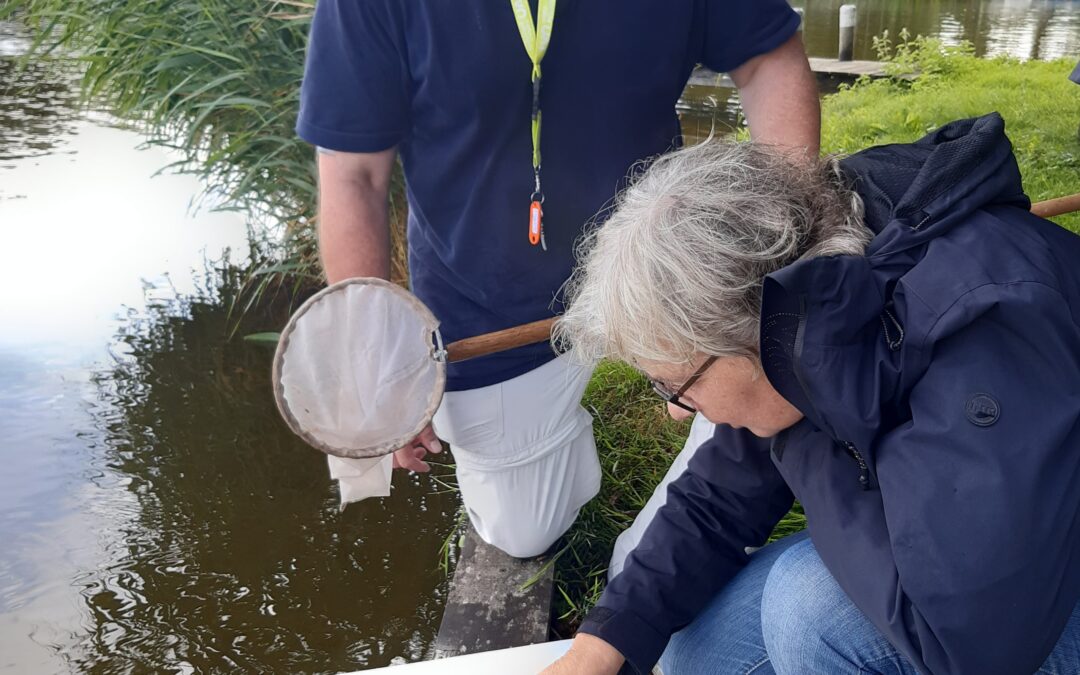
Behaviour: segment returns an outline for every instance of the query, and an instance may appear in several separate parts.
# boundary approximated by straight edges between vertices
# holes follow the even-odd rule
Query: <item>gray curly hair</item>
[[[585,361],[609,357],[631,362],[690,363],[697,354],[758,358],[761,290],[764,276],[798,260],[829,255],[862,255],[872,235],[862,223],[862,201],[842,180],[834,161],[797,164],[775,150],[758,144],[709,141],[659,157],[617,197],[611,217],[600,226],[590,228],[577,246],[578,265],[566,286],[567,311],[555,325],[553,341],[560,351],[572,350]]]

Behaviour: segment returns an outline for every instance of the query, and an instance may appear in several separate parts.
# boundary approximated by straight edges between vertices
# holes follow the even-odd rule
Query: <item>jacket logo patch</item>
[[[995,398],[988,394],[982,393],[976,393],[968,401],[965,407],[965,412],[967,417],[970,422],[978,426],[989,426],[995,423],[998,419],[1000,415],[1000,405]]]

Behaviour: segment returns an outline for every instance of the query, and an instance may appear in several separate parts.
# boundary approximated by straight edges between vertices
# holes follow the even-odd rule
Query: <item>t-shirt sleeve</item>
[[[705,0],[705,37],[701,63],[716,72],[729,72],[754,57],[771,51],[785,42],[797,31],[800,20],[799,15],[783,0]]]
[[[317,146],[347,152],[376,152],[388,149],[402,141],[408,128],[409,110],[409,83],[402,33],[401,3],[370,0],[318,0],[312,22],[300,98],[300,109],[296,130],[300,137]]]

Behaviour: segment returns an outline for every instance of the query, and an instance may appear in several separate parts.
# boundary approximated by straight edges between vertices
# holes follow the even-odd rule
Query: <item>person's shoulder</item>
[[[1035,216],[1018,207],[1004,206],[976,210],[954,226],[949,232],[929,242],[922,257],[902,278],[903,287],[911,299],[919,301],[934,317],[941,317],[958,305],[982,298],[989,302],[1008,297],[1024,284],[1040,285],[1059,294],[1069,285],[1067,277],[1076,275],[1070,270],[1063,269],[1056,259],[1054,244],[1047,240]],[[1080,237],[1073,236],[1076,254],[1080,255]]]

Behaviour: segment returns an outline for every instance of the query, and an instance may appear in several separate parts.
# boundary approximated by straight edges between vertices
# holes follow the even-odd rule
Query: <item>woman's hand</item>
[[[624,662],[624,656],[604,640],[588,634],[580,633],[573,640],[570,650],[562,657],[546,669],[542,671],[540,675],[616,675]]]

